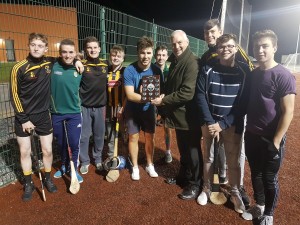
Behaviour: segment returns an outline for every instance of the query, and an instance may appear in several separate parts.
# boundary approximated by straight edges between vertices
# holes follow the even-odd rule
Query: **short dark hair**
[[[115,53],[121,52],[125,53],[123,47],[119,45],[114,45],[110,50],[110,54]]]
[[[166,50],[168,52],[167,46],[163,45],[160,45],[156,47],[155,52],[155,56],[159,50],[163,50],[161,51]]]
[[[211,29],[215,26],[217,26],[220,31],[221,29],[220,23],[218,19],[211,19],[207,21],[204,25],[204,30],[206,30],[206,31]]]
[[[92,36],[89,36],[85,38],[83,42],[84,48],[88,47],[87,46],[87,43],[94,42],[96,42],[100,48],[100,43],[96,37]]]
[[[61,41],[59,46],[59,50],[61,53],[61,46],[66,45],[76,46],[75,45],[75,44],[72,40],[68,39],[65,39]]]
[[[237,38],[235,34],[224,34],[222,35],[218,38],[216,42],[216,46],[218,46],[223,43],[230,41],[228,40],[233,40],[236,44],[237,42]]]
[[[137,51],[142,50],[140,49],[150,48],[148,47],[153,48],[154,44],[153,40],[152,39],[152,38],[145,36],[144,36],[140,38],[137,43]]]
[[[40,40],[46,44],[47,47],[48,45],[48,39],[46,35],[39,33],[30,33],[28,38],[29,44],[35,39],[36,39]]]
[[[274,47],[278,47],[277,46],[278,39],[277,36],[274,31],[267,29],[265,30],[260,31],[254,32],[256,33],[252,36],[253,42],[253,43],[257,41],[258,39],[263,38],[270,38],[271,41]]]

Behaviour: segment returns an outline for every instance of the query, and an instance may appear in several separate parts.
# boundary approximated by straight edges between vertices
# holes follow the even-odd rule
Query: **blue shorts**
[[[127,130],[129,135],[139,133],[140,131],[141,130],[148,133],[155,133],[156,121],[156,119],[155,106],[151,105],[148,109],[147,111],[135,111],[128,107],[126,107],[124,112],[125,116],[126,126],[127,124]]]

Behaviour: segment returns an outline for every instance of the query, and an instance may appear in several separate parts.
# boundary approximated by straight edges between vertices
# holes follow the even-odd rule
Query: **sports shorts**
[[[35,127],[35,131],[38,135],[45,136],[51,134],[53,131],[52,125],[51,118],[49,111],[48,110],[43,112],[35,114],[30,114],[29,116],[29,120],[32,122]],[[22,125],[22,124],[16,117],[15,119],[15,132],[17,136],[22,137],[27,137],[31,135],[27,132],[23,132]]]
[[[127,127],[128,134],[135,134],[140,132],[140,130],[141,130],[148,133],[155,133],[156,119],[155,106],[151,105],[148,109],[147,111],[135,111],[128,107],[125,108],[125,119]]]

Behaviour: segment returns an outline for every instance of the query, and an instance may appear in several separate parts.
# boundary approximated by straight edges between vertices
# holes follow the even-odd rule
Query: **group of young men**
[[[60,178],[70,170],[70,156],[76,169],[76,175],[80,184],[83,180],[78,171],[80,159],[80,170],[81,174],[86,174],[90,165],[89,148],[90,135],[93,134],[94,146],[92,154],[95,165],[98,170],[102,170],[102,157],[106,127],[112,127],[107,132],[112,136],[114,132],[114,125],[110,125],[117,118],[116,110],[122,110],[124,98],[120,71],[123,71],[124,51],[121,46],[116,45],[111,48],[110,55],[111,63],[99,58],[100,48],[100,42],[94,37],[87,37],[84,41],[86,59],[81,62],[77,59],[78,55],[75,49],[75,43],[69,39],[65,39],[60,42],[58,58],[44,56],[48,49],[48,41],[45,35],[33,32],[29,36],[29,56],[24,60],[16,64],[12,69],[10,87],[12,104],[15,111],[15,130],[21,154],[21,164],[25,179],[23,201],[29,201],[35,188],[31,178],[32,170],[30,135],[33,129],[40,137],[45,173],[44,183],[48,191],[52,193],[58,191],[50,176],[53,158],[52,151],[52,140],[54,135],[61,158],[61,168],[54,174],[54,178]],[[109,139],[109,156],[113,156],[114,140]],[[114,113],[107,113],[110,120],[106,121],[106,110]],[[71,155],[67,150],[69,146],[71,150]]]
[[[98,40],[93,37],[86,38],[84,43],[86,59],[82,61],[85,71],[80,75],[75,69],[74,62],[81,71],[82,64],[76,59],[75,44],[69,40],[62,41],[60,47],[60,57],[56,59],[43,56],[47,49],[47,43],[44,36],[35,34],[29,38],[30,53],[26,60],[19,62],[12,70],[11,83],[12,103],[16,112],[15,128],[21,154],[21,163],[25,178],[25,184],[23,200],[30,200],[34,187],[31,178],[31,168],[29,130],[35,129],[41,140],[45,170],[45,184],[49,192],[58,191],[50,177],[52,161],[52,124],[54,135],[57,139],[62,161],[62,168],[53,175],[58,178],[68,171],[68,155],[66,149],[67,143],[71,147],[73,160],[77,169],[79,154],[81,163],[80,172],[86,175],[90,162],[88,151],[89,138],[92,133],[94,140],[93,157],[97,169],[102,170],[102,152],[104,143],[105,123],[105,114],[109,121],[109,137],[116,135],[113,131],[118,115],[124,112],[128,135],[128,149],[133,166],[131,176],[132,180],[140,180],[138,160],[140,130],[144,131],[145,139],[146,165],[145,169],[150,177],[158,177],[153,161],[154,149],[154,139],[157,109],[163,120],[167,152],[164,160],[168,163],[172,162],[170,147],[170,129],[175,129],[177,143],[180,154],[180,168],[177,176],[165,179],[166,183],[179,185],[184,188],[178,197],[185,200],[194,199],[201,205],[206,205],[212,192],[213,172],[214,157],[214,142],[219,142],[220,148],[220,179],[223,183],[227,182],[226,166],[228,170],[228,180],[230,187],[230,198],[236,212],[241,213],[245,220],[257,219],[260,224],[273,224],[273,216],[278,197],[278,173],[284,154],[286,133],[293,116],[294,102],[296,91],[294,76],[273,59],[277,48],[277,36],[272,30],[257,31],[253,37],[254,55],[260,67],[253,70],[253,65],[233,34],[223,34],[218,19],[206,21],[204,28],[205,40],[210,48],[199,60],[190,50],[188,37],[184,31],[176,30],[170,35],[172,53],[169,57],[166,46],[158,46],[155,51],[156,64],[152,63],[154,43],[151,38],[144,36],[137,41],[137,61],[123,69],[124,50],[117,45],[110,50],[110,62],[99,59],[100,48]],[[150,75],[160,75],[161,95],[149,102],[142,101],[142,77]],[[254,194],[255,204],[250,207],[250,201],[243,187],[245,154],[249,163]],[[51,120],[49,115],[50,95],[51,99]],[[113,150],[110,146],[108,155],[113,156]],[[82,178],[77,171],[78,180],[82,182]],[[166,60],[170,61],[170,66],[166,66]],[[203,149],[201,151],[201,137]],[[245,114],[247,118],[245,127]]]

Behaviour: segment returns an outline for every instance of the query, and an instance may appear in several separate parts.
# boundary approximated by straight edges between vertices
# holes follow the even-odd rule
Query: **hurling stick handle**
[[[216,136],[214,139],[214,174],[218,174],[218,168],[219,170],[218,165],[219,167],[218,163],[219,165],[218,161],[219,149],[220,144],[218,139],[217,138]]]
[[[71,183],[69,189],[72,194],[76,194],[79,190],[80,187],[75,168],[74,163],[72,158],[72,154],[71,149],[69,144],[67,128],[66,127],[66,121],[64,121],[64,126],[66,138],[67,146],[68,151],[70,160],[71,178]]]
[[[37,168],[39,176],[40,182],[41,182],[42,196],[44,201],[46,201],[46,197],[44,189],[44,186],[41,173],[39,161],[40,157],[39,156],[39,152],[38,152],[34,138],[34,135],[36,135],[35,131],[33,130],[35,129],[31,129],[30,132],[31,147],[35,156],[36,160]]]
[[[114,155],[112,156],[117,157],[118,155],[118,144],[119,128],[119,121],[117,117],[116,121],[115,132],[114,148]]]

